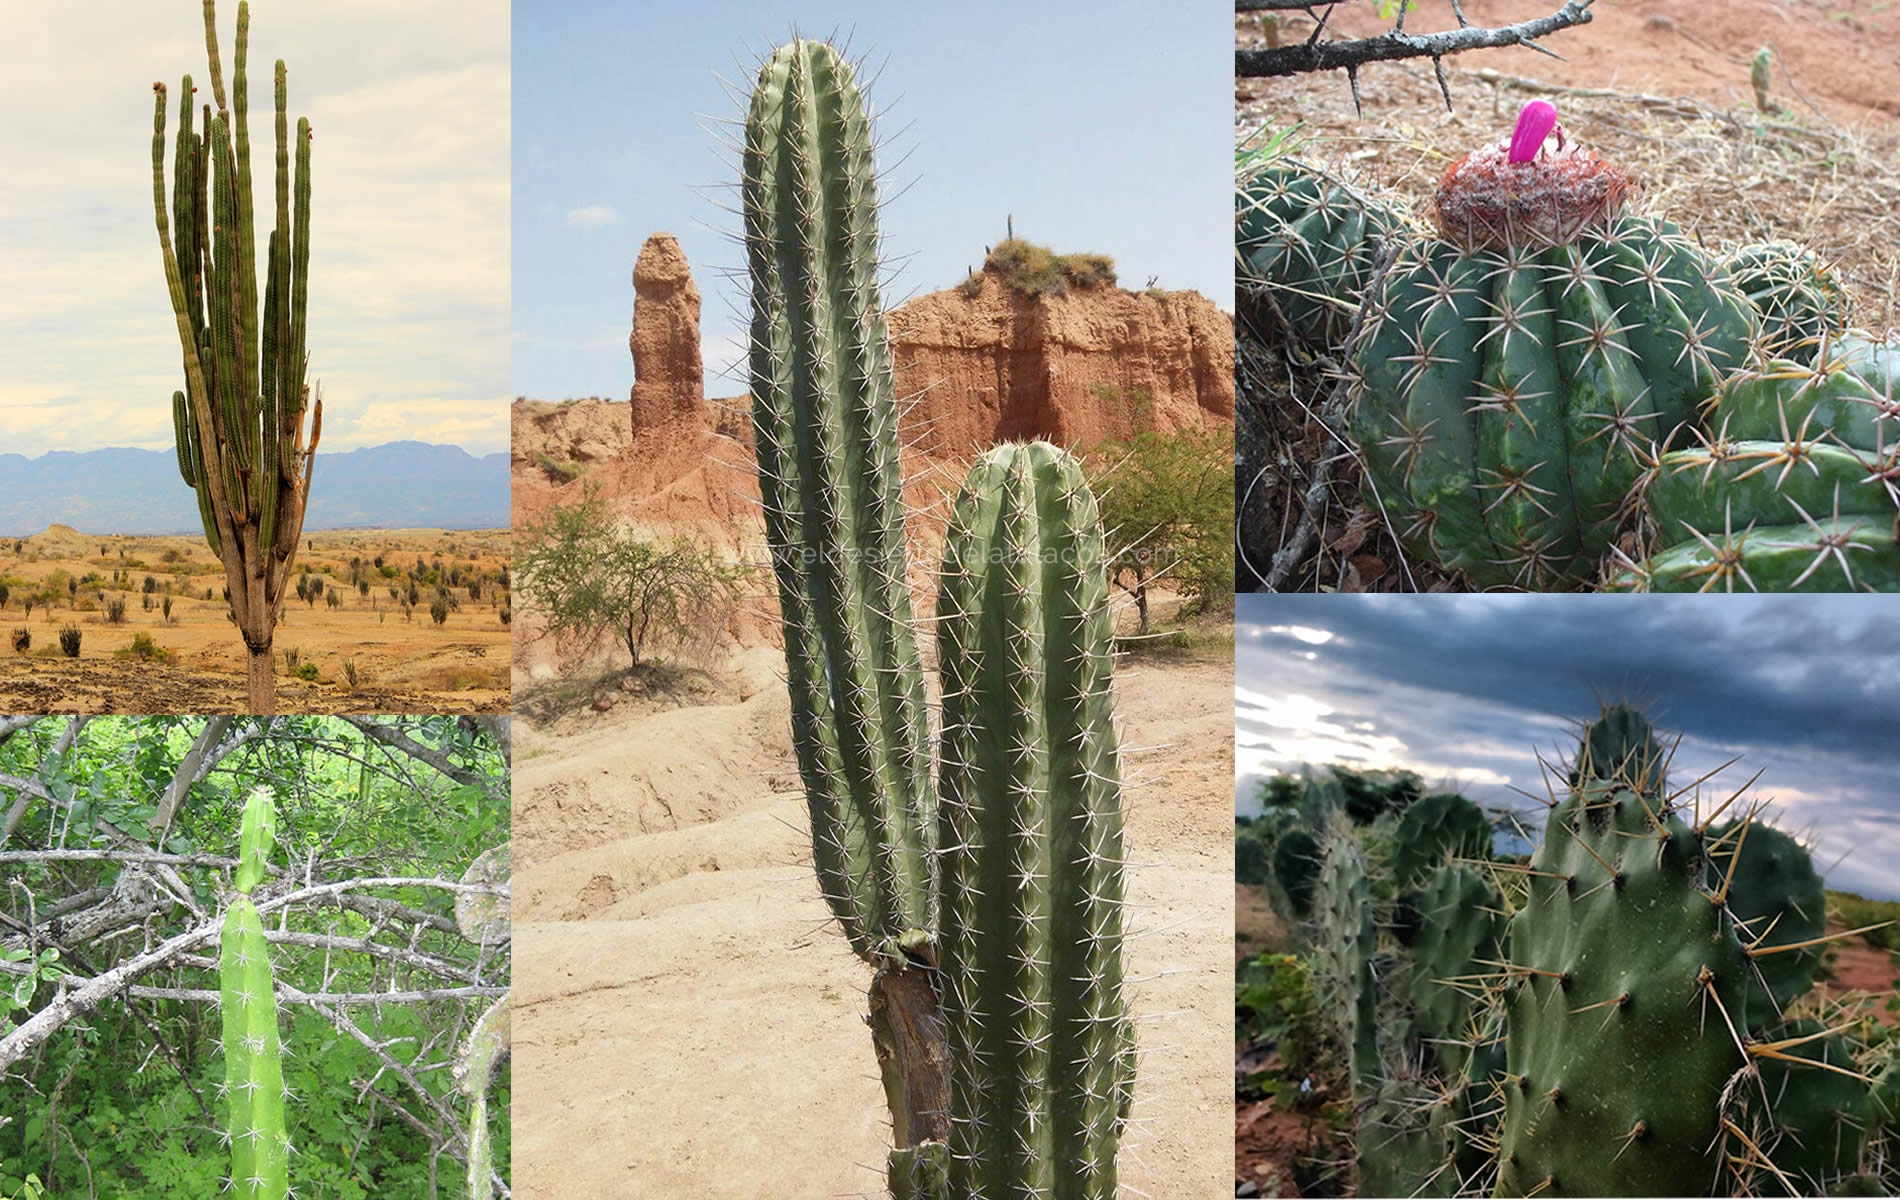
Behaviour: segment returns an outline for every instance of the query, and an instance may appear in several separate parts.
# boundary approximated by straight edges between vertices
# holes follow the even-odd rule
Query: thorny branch
[[[1377,37],[1330,41],[1320,40],[1336,0],[1313,0],[1309,3],[1294,3],[1289,0],[1236,0],[1236,12],[1304,10],[1316,19],[1313,35],[1298,45],[1236,50],[1235,73],[1237,78],[1273,77],[1330,70],[1347,71],[1357,109],[1359,105],[1358,67],[1373,62],[1431,57],[1448,110],[1452,104],[1443,68],[1444,56],[1474,49],[1521,46],[1560,58],[1535,40],[1565,28],[1590,22],[1590,0],[1566,0],[1561,9],[1551,15],[1493,29],[1469,25],[1455,0],[1459,28],[1430,34],[1409,34],[1404,31],[1406,6],[1401,3],[1393,30]]]

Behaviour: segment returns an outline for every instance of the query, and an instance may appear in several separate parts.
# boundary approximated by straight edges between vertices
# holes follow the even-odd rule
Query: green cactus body
[[[1460,1078],[1479,1047],[1491,1039],[1484,1027],[1485,993],[1497,973],[1508,918],[1500,892],[1486,875],[1466,865],[1450,864],[1436,869],[1418,901],[1422,920],[1412,947],[1414,963],[1410,990],[1419,1028],[1447,1079]]]
[[[1643,499],[1656,524],[1658,549],[1640,568],[1623,571],[1609,582],[1613,590],[1807,592],[1900,590],[1900,550],[1895,536],[1900,514],[1900,347],[1847,336],[1829,344],[1825,358],[1810,365],[1774,360],[1728,379],[1708,407],[1703,445],[1662,455]]]
[[[321,399],[310,408],[304,342],[309,237],[310,141],[308,121],[298,121],[294,176],[288,140],[286,69],[280,60],[274,69],[276,229],[268,233],[265,282],[260,313],[248,114],[249,4],[239,2],[231,96],[227,104],[216,32],[214,3],[205,0],[203,15],[216,115],[205,105],[202,134],[194,127],[191,76],[181,82],[179,125],[174,147],[172,196],[167,200],[164,168],[166,88],[156,83],[152,163],[155,215],[170,298],[182,350],[186,389],[174,394],[172,409],[181,476],[195,490],[207,543],[225,566],[234,616],[250,653],[250,707],[261,714],[274,711],[271,644],[300,534],[321,422]]]
[[[1826,924],[1826,899],[1823,884],[1806,850],[1790,836],[1758,820],[1714,826],[1707,831],[1704,888],[1712,892],[1728,884],[1728,907],[1745,942],[1763,947],[1792,946],[1822,938]],[[1749,1013],[1779,1013],[1811,987],[1823,948],[1817,945],[1761,956],[1750,979]]]
[[[1122,993],[1122,825],[1117,741],[1112,719],[1112,631],[1099,515],[1078,462],[1045,442],[994,447],[973,464],[952,515],[941,576],[937,629],[944,695],[940,774],[942,869],[940,980],[952,1066],[949,1176],[956,1196],[1032,1195],[1103,1200],[1116,1195],[1116,1150],[1132,1081],[1133,1034]]]
[[[1634,791],[1653,802],[1659,800],[1667,790],[1666,770],[1668,759],[1657,740],[1650,722],[1639,711],[1622,704],[1605,705],[1597,717],[1585,726],[1575,761],[1571,764],[1569,783],[1574,788],[1585,780],[1611,782]]]
[[[828,902],[860,957],[892,965],[928,942],[935,923],[931,877],[935,830],[922,669],[912,628],[892,374],[877,281],[876,191],[870,127],[852,67],[827,44],[799,40],[774,52],[760,69],[745,126],[743,181],[745,237],[753,307],[750,369],[758,474],[782,613],[795,746],[811,815],[815,864]]]
[[[1733,1194],[1754,1196],[1825,1195],[1852,1179],[1858,1171],[1874,1117],[1868,1079],[1861,1075],[1850,1045],[1819,1022],[1805,1018],[1776,1028],[1763,1039],[1787,1046],[1782,1052],[1799,1061],[1770,1057],[1761,1060],[1759,1079],[1741,1078],[1728,1096],[1724,1116],[1761,1151],[1755,1154],[1737,1137],[1731,1136],[1727,1148],[1737,1160]]]
[[[1369,195],[1315,168],[1282,159],[1239,182],[1236,191],[1236,276],[1241,281],[1265,284],[1295,337],[1312,346],[1337,346],[1344,343],[1371,276],[1377,244],[1405,236],[1408,223],[1400,207]]]
[[[221,1006],[226,1074],[225,1092],[229,1105],[228,1131],[233,1159],[231,1182],[236,1195],[246,1200],[283,1200],[287,1193],[289,1142],[284,1115],[284,1088],[273,977],[260,916],[248,893],[262,880],[274,840],[274,799],[267,788],[254,789],[243,811],[240,836],[240,863],[236,876],[237,895],[226,912],[220,943]]]
[[[1306,918],[1312,912],[1314,892],[1318,879],[1320,848],[1312,833],[1301,828],[1286,833],[1276,842],[1272,854],[1272,881],[1286,899],[1283,910],[1287,915],[1297,918]]]
[[[1351,429],[1365,459],[1367,499],[1382,507],[1408,550],[1466,574],[1475,587],[1554,590],[1586,583],[1615,537],[1621,509],[1642,475],[1647,454],[1695,416],[1695,404],[1741,359],[1754,329],[1746,302],[1716,276],[1711,262],[1671,223],[1626,215],[1562,244],[1466,248],[1447,242],[1421,242],[1403,248],[1368,311],[1354,354],[1357,380]]]
[[[1848,329],[1853,318],[1850,296],[1824,261],[1813,252],[1783,241],[1745,245],[1724,258],[1720,266],[1734,286],[1746,297],[1761,318],[1762,346],[1769,354],[1811,364],[1824,335],[1839,335]]]
[[[1400,818],[1395,837],[1393,864],[1400,888],[1412,888],[1420,885],[1449,858],[1489,859],[1494,831],[1481,809],[1461,796],[1440,793],[1425,796],[1408,807]]]

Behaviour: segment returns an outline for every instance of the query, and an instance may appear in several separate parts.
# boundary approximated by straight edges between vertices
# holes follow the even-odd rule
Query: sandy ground
[[[26,655],[13,651],[11,637],[0,641],[0,711],[164,713],[232,711],[245,705],[245,652],[222,599],[224,572],[200,537],[96,537],[57,526],[33,538],[0,540],[0,581],[10,592],[0,612],[0,635],[27,629],[32,643]],[[510,561],[507,531],[313,531],[297,555],[295,571],[311,573],[339,594],[340,607],[288,597],[276,635],[279,709],[288,712],[497,712],[509,709],[509,627],[499,618],[510,599],[498,582]],[[434,586],[419,584],[420,604],[407,618],[388,588],[405,589],[418,559],[481,577],[481,597],[472,599],[465,584],[454,589],[459,607],[437,628],[428,612]],[[141,633],[169,654],[169,662],[133,657],[129,648]],[[318,668],[317,681],[291,679],[284,660],[286,650]],[[60,629],[70,624],[81,632],[80,655],[69,659],[60,652]],[[25,613],[25,597],[50,590],[57,599]],[[359,578],[371,584],[367,596],[350,584],[352,559],[360,560]],[[123,623],[108,620],[108,603],[115,598],[126,602]],[[355,663],[358,683],[349,685],[344,660]],[[373,565],[379,555],[394,575]],[[154,580],[148,609],[145,579]],[[173,600],[169,619],[161,604]]]
[[[832,927],[813,878],[777,652],[752,648],[735,657],[727,684],[681,708],[647,696],[535,728],[516,725],[515,1111],[513,1162],[517,1197],[749,1196],[798,1197],[881,1196],[889,1125],[862,1015],[869,974]],[[1204,656],[1141,660],[1117,680],[1133,787],[1127,795],[1132,978],[1143,1053],[1122,1176],[1128,1195],[1181,1198],[1229,1196],[1230,1128],[1231,658],[1219,650]]]

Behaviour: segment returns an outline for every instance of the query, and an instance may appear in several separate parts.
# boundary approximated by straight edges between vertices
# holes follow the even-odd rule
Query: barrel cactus
[[[1517,137],[1470,153],[1449,169],[1434,199],[1439,239],[1405,245],[1367,306],[1367,319],[1353,353],[1355,389],[1351,428],[1362,454],[1367,502],[1386,513],[1407,551],[1464,573],[1474,587],[1552,590],[1580,586],[1594,576],[1654,446],[1667,444],[1727,370],[1739,365],[1756,330],[1749,306],[1694,243],[1667,221],[1625,211],[1634,184],[1621,170],[1558,136],[1559,149],[1545,149],[1537,129],[1549,105],[1534,101],[1521,115]]]
[[[1241,282],[1263,284],[1294,338],[1311,347],[1343,345],[1371,276],[1378,245],[1407,237],[1409,221],[1402,208],[1322,170],[1296,160],[1281,159],[1254,171],[1236,183],[1236,276]]]
[[[1723,258],[1721,265],[1733,285],[1749,300],[1761,318],[1763,349],[1769,354],[1811,364],[1825,334],[1839,335],[1849,328],[1853,316],[1849,296],[1829,265],[1812,251],[1784,241],[1744,245]]]
[[[870,126],[854,70],[830,45],[801,39],[774,51],[760,68],[745,125],[742,192],[753,314],[750,366],[759,479],[783,622],[793,730],[821,890],[855,951],[873,967],[869,1021],[894,1128],[886,1176],[893,1197],[948,1200],[1013,1194],[1107,1200],[1117,1192],[1116,1148],[1130,1111],[1136,1045],[1122,987],[1122,814],[1111,692],[1112,641],[1100,514],[1076,461],[1047,443],[1000,446],[978,459],[958,496],[941,574],[937,622],[944,711],[935,780],[909,587],[894,389],[878,283],[876,186]]]
[[[275,992],[269,954],[259,913],[249,894],[264,879],[275,836],[275,798],[267,788],[252,790],[243,809],[240,832],[240,857],[235,880],[236,894],[227,908],[220,943],[220,995],[226,1075],[224,1093],[229,1105],[228,1133],[232,1156],[231,1189],[244,1200],[284,1200],[287,1194],[290,1145],[285,1123],[285,1097]]]
[[[1851,336],[1830,340],[1813,365],[1776,359],[1729,379],[1709,403],[1700,445],[1663,454],[1645,488],[1644,501],[1655,525],[1656,551],[1646,561],[1619,572],[1609,582],[1616,590],[1808,592],[1900,590],[1900,550],[1895,537],[1900,505],[1900,347]]]

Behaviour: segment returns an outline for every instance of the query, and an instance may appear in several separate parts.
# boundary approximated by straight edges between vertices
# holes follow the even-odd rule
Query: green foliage
[[[69,658],[77,658],[80,652],[82,635],[77,626],[68,624],[60,629],[59,636],[59,645],[62,654]]]
[[[959,286],[972,295],[979,288],[983,273],[993,273],[1007,286],[1027,296],[1062,296],[1072,289],[1083,290],[1114,286],[1117,280],[1112,258],[1103,255],[1084,253],[1057,255],[1048,249],[1017,238],[1009,238],[992,247],[986,256],[983,271],[972,274]]]
[[[1149,632],[1149,587],[1160,581],[1202,609],[1232,605],[1233,543],[1232,429],[1227,425],[1210,429],[1175,432],[1146,431],[1127,442],[1104,445],[1089,456],[1089,483],[1097,495],[1111,553],[1108,568],[1112,582],[1135,600],[1141,634]]]
[[[1276,1042],[1288,1074],[1299,1074],[1316,1060],[1324,1033],[1307,962],[1297,955],[1268,953],[1242,962],[1236,972],[1236,1037],[1253,1045]]]
[[[29,1056],[0,1071],[0,1161],[0,1196],[39,1195],[161,1200],[222,1195],[232,1151],[220,1141],[226,1117],[220,1009],[201,1000],[121,997],[59,1030]],[[332,717],[283,717],[267,734],[236,719],[247,740],[192,788],[162,843],[168,853],[238,857],[242,809],[253,786],[269,783],[278,793],[278,839],[299,862],[316,853],[319,879],[414,875],[459,878],[469,862],[508,836],[509,810],[500,749],[446,717],[404,718],[403,732],[490,786],[456,784]],[[293,1093],[291,1181],[297,1196],[389,1200],[454,1200],[464,1196],[459,1169],[434,1139],[389,1116],[393,1104],[426,1114],[428,1106],[377,1057],[318,1010],[285,999],[284,982],[307,992],[383,992],[440,985],[421,969],[347,951],[273,943],[269,952],[278,981],[284,1082]],[[64,754],[54,754],[71,720],[48,717],[0,741],[0,775],[33,779],[53,799],[28,806],[10,846],[110,850],[156,838],[155,807],[205,724],[205,717],[92,717]],[[63,970],[89,978],[142,951],[144,938],[93,940],[69,956],[38,955],[36,994],[20,983],[12,933],[27,920],[26,891],[44,908],[69,895],[131,889],[134,869],[109,862],[8,864],[10,886],[0,900],[0,1009],[9,1009],[24,991],[29,1013],[55,995],[49,979]],[[477,1015],[490,1001],[437,1000],[350,1007],[344,1011],[458,1118],[469,1107],[446,1067],[443,1036]],[[269,926],[348,942],[374,935],[378,917],[330,905],[303,904],[265,914]],[[480,951],[457,934],[424,923],[411,950],[474,970]],[[370,893],[453,926],[454,898],[441,889],[409,887]],[[496,1170],[508,1177],[510,1071],[504,1066],[489,1098]],[[230,876],[218,867],[174,867],[194,903],[215,914]],[[159,988],[216,989],[216,972],[175,960],[138,980]],[[148,925],[153,946],[205,922],[181,905],[165,903]],[[259,885],[258,900],[294,885],[281,877]],[[24,1014],[0,1012],[0,1037]]]
[[[1825,893],[1829,910],[1837,915],[1843,927],[1849,929],[1864,929],[1870,926],[1880,926],[1859,936],[1867,945],[1892,952],[1900,951],[1900,902],[1868,899],[1856,893],[1830,890]]]
[[[544,451],[536,451],[534,457],[536,464],[552,478],[561,483],[571,482],[585,473],[586,468],[582,465],[571,461],[555,459]]]
[[[613,516],[591,485],[580,504],[554,507],[547,521],[519,530],[519,590],[546,616],[549,631],[568,644],[586,646],[611,630],[638,666],[650,650],[679,655],[720,644],[750,574],[745,565],[726,561],[713,546],[684,535],[662,545],[642,539]]]
[[[294,677],[301,680],[313,682],[319,680],[320,672],[318,665],[313,662],[303,662],[291,672]]]

